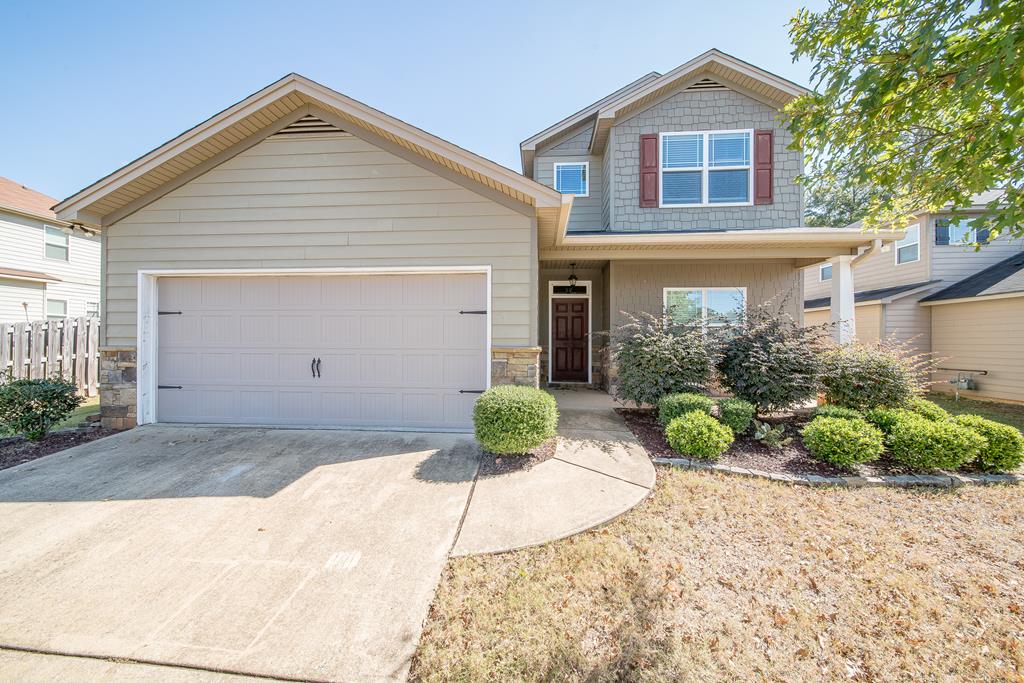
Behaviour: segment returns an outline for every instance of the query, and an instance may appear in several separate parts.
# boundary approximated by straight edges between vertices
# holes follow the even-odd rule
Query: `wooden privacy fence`
[[[100,320],[97,316],[36,321],[25,323],[0,323],[0,374],[6,378],[10,372],[15,379],[26,378],[36,379],[59,375],[76,383],[82,396],[94,396],[98,393],[99,358],[98,349]]]

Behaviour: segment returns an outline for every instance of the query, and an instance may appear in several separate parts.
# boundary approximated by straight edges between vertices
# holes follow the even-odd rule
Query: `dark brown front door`
[[[588,382],[589,300],[585,298],[553,298],[551,306],[552,314],[551,326],[552,332],[552,363],[551,382]]]

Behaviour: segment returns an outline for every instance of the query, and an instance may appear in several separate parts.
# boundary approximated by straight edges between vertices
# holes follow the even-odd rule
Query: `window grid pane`
[[[750,138],[748,133],[727,133],[723,134],[709,134],[709,167],[736,166],[750,166]]]
[[[707,325],[712,326],[720,326],[741,321],[745,308],[745,296],[742,289],[712,289],[707,291]]]
[[[666,169],[683,168],[700,168],[703,164],[703,136],[699,134],[693,135],[672,135],[663,137],[662,152],[662,167]]]
[[[831,280],[832,278],[833,267],[830,263],[820,268],[820,280],[823,281]]]
[[[61,246],[47,243],[45,246],[45,257],[51,259],[68,261],[68,246]]]
[[[701,290],[669,290],[666,294],[667,312],[677,324],[686,324],[702,318],[703,300]]]
[[[709,171],[708,182],[708,203],[740,203],[749,201],[749,170],[730,170],[722,171]]]
[[[685,171],[668,173],[663,174],[662,200],[665,205],[674,205],[697,204],[702,203],[702,172]]]
[[[582,195],[587,194],[587,188],[586,165],[582,164],[560,164],[555,166],[555,189],[564,194]]]
[[[949,244],[969,244],[976,241],[975,233],[970,220],[961,220],[961,221],[950,223],[948,227],[949,231]]]

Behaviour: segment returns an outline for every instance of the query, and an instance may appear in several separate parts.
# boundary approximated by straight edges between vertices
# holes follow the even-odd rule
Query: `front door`
[[[589,298],[553,298],[551,302],[552,319],[551,324],[552,335],[551,344],[551,382],[588,382],[589,342]]]

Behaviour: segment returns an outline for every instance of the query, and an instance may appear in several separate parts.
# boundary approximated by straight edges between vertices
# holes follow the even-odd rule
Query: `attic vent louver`
[[[297,121],[291,124],[279,131],[272,137],[293,136],[311,134],[338,133],[344,132],[339,128],[312,115],[306,115]]]
[[[726,87],[708,78],[704,78],[688,87],[687,90],[726,90]]]

